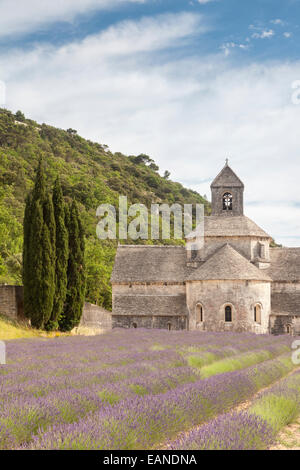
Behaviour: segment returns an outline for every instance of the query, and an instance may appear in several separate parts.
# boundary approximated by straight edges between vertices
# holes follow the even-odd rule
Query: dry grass
[[[49,332],[49,333],[31,328],[26,322],[18,322],[7,318],[0,314],[0,340],[6,340],[4,341],[22,338],[45,337],[52,337],[66,335],[62,333],[56,332]]]

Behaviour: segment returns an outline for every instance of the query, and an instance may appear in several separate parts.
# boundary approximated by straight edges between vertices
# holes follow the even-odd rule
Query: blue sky
[[[300,200],[298,190],[300,165],[298,140],[300,119],[300,62],[299,58],[300,22],[300,0],[37,0],[0,0],[0,79],[6,86],[5,106],[14,111],[21,108],[28,117],[64,128],[72,127],[85,137],[108,144],[111,149],[129,154],[147,153],[157,161],[162,171],[169,169],[173,179],[210,196],[209,183],[223,165],[226,157],[246,184],[246,213],[285,245],[300,245]]]
[[[62,45],[75,40],[81,40],[90,35],[95,34],[111,25],[128,19],[137,20],[143,16],[153,16],[166,13],[171,13],[191,12],[205,15],[208,26],[208,30],[204,41],[201,35],[194,34],[188,48],[184,48],[186,54],[202,54],[215,53],[218,49],[227,47],[231,50],[235,46],[240,60],[250,60],[254,58],[261,60],[276,58],[298,58],[299,24],[300,5],[298,0],[254,0],[250,1],[224,0],[174,0],[125,1],[120,3],[112,1],[112,7],[101,8],[101,0],[97,8],[97,0],[92,6],[82,10],[70,7],[71,15],[59,14],[53,20],[49,20],[49,15],[45,15],[36,26],[18,31],[13,30],[11,34],[0,35],[0,45],[1,49],[16,47],[29,48],[40,42]],[[272,37],[272,41],[258,41]],[[56,2],[52,2],[54,11]],[[242,50],[247,50],[247,54],[243,54]],[[240,48],[241,44],[247,48]],[[12,2],[18,4],[16,0]]]

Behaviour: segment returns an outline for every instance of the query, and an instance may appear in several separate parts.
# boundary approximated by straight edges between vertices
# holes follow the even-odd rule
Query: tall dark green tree
[[[80,218],[77,205],[74,200],[71,205],[66,211],[66,223],[69,235],[69,254],[67,276],[67,291],[66,300],[64,308],[64,312],[59,322],[60,331],[70,331],[79,324],[82,314],[85,295],[85,288],[86,280],[85,275],[84,254],[85,250],[84,231]]]
[[[53,307],[54,294],[55,290],[55,221],[52,200],[46,192],[45,178],[44,173],[43,162],[40,161],[37,169],[34,188],[31,194],[27,197],[24,220],[23,274],[24,294],[24,313],[31,321],[32,326],[39,328],[44,328],[50,318]]]
[[[59,178],[57,178],[54,185],[52,198],[53,204],[56,231],[55,232],[56,245],[55,246],[56,253],[55,268],[55,290],[53,307],[50,319],[46,326],[46,330],[58,330],[59,319],[63,313],[64,305],[66,299],[67,287],[67,273],[69,253],[68,240],[68,231],[65,222],[65,207],[62,190]]]

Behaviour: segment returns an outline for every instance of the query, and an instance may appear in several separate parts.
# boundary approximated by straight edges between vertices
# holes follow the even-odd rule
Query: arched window
[[[201,304],[197,304],[196,307],[196,323],[202,323],[203,321],[203,308]]]
[[[227,192],[223,195],[223,210],[230,211],[232,210],[232,200],[233,198],[231,193]]]
[[[291,326],[289,325],[288,324],[286,328],[287,334],[291,334],[292,330],[291,331]]]
[[[172,327],[172,326],[170,322],[168,322],[167,324],[167,328],[170,332]]]
[[[261,324],[261,306],[262,305],[258,304],[254,306],[254,322],[259,323],[257,324]]]
[[[134,322],[132,326],[134,327],[132,328],[137,328],[137,323]]]
[[[225,309],[225,322],[232,322],[232,310],[231,306],[226,306]]]

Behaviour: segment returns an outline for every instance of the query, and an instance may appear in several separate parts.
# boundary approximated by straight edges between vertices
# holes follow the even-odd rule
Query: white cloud
[[[204,32],[208,29],[203,23],[200,15],[196,15],[188,13],[182,13],[180,14],[166,14],[155,17],[148,17],[143,18],[137,22],[131,21],[124,21],[116,25],[111,27],[99,34],[86,39],[80,43],[62,48],[63,54],[70,55],[77,52],[82,56],[82,50],[85,49],[85,58],[88,63],[94,54],[103,59],[105,56],[110,57],[117,55],[131,54],[144,51],[151,51],[168,47],[175,47],[177,42],[189,37],[195,32]]]
[[[299,200],[299,178],[300,170],[299,143],[300,107],[292,104],[292,83],[300,78],[300,62],[241,65],[234,66],[220,54],[208,57],[182,57],[178,59],[165,49],[183,44],[200,31],[205,31],[203,19],[198,15],[182,14],[161,16],[136,22],[124,22],[86,40],[60,48],[42,46],[29,52],[10,51],[0,57],[0,69],[7,86],[7,107],[13,110],[21,109],[31,118],[65,128],[75,128],[85,137],[108,144],[114,150],[130,154],[147,153],[155,158],[162,170],[170,169],[172,178],[210,196],[209,184],[224,164],[225,158],[229,156],[231,165],[244,181],[246,186],[246,213],[278,240],[286,244],[298,242],[300,213],[294,202]]]
[[[207,29],[200,14],[182,13],[180,14],[164,14],[153,17],[145,17],[137,21],[123,21],[106,29],[98,34],[90,36],[81,41],[71,43],[60,48],[44,45],[39,46],[29,52],[25,53],[21,50],[11,50],[6,54],[0,55],[0,64],[8,80],[13,80],[16,73],[25,78],[27,74],[32,75],[43,72],[35,69],[41,65],[52,71],[56,68],[59,76],[63,73],[71,76],[74,70],[78,70],[83,75],[86,69],[82,66],[98,69],[98,67],[124,56],[134,56],[138,53],[155,51],[176,46],[186,41],[195,33],[204,33]]]
[[[292,35],[292,33],[288,32],[284,32],[283,35],[285,38],[290,38]]]
[[[225,56],[228,57],[233,49],[240,49],[245,50],[249,49],[249,45],[236,43],[234,42],[226,42],[228,43],[224,43],[220,48],[222,50],[223,50]]]
[[[222,50],[223,50],[224,54],[226,57],[230,55],[231,49],[235,48],[235,43],[233,42],[228,42],[224,44],[219,48]]]
[[[269,235],[276,234],[276,241],[286,246],[300,246],[300,207],[296,207],[292,204],[281,202],[279,201],[275,204],[270,204],[268,201],[265,205],[263,202],[259,205],[247,207],[247,215],[256,221],[263,227],[271,228],[273,232]]]
[[[274,30],[270,29],[268,30],[264,30],[258,33],[254,33],[252,34],[252,38],[258,39],[262,39],[269,38],[273,37],[275,34]]]
[[[103,9],[111,9],[122,4],[129,3],[143,3],[147,0],[50,0],[1,0],[0,5],[0,36],[6,36],[25,33],[33,31],[42,27],[46,24],[59,21],[70,22],[79,14],[84,14]]]
[[[283,20],[279,19],[273,19],[275,20],[271,20],[270,22],[275,25],[279,25],[283,26],[285,23]]]

